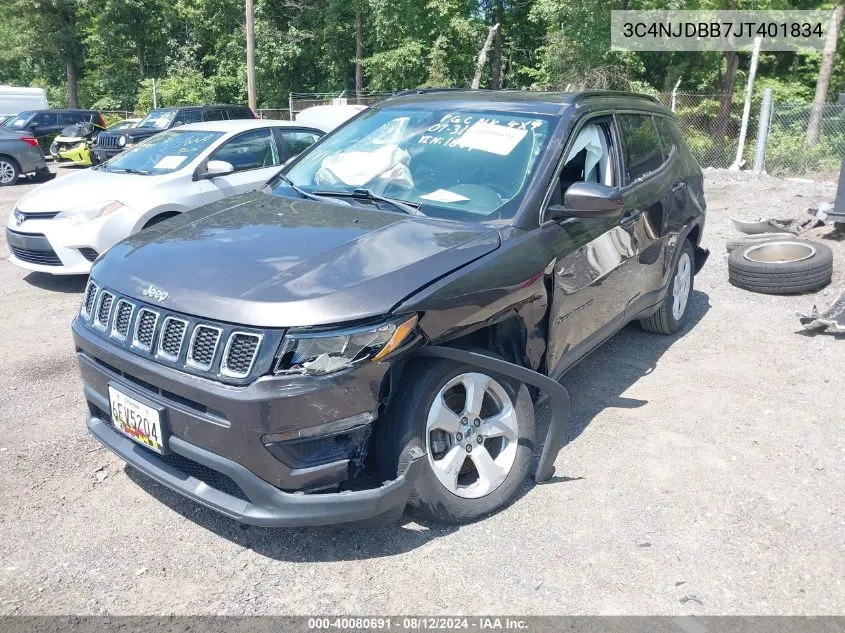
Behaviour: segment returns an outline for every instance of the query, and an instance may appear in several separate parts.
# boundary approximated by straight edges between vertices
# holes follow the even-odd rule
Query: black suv
[[[535,444],[534,387],[550,394],[553,416],[534,478],[546,481],[565,437],[569,398],[557,379],[629,321],[638,320],[647,331],[679,333],[688,315],[694,277],[708,255],[699,246],[706,218],[701,173],[669,111],[648,96],[612,92],[564,93],[433,91],[399,95],[367,110],[305,151],[261,190],[197,208],[118,243],[95,264],[73,330],[93,435],[128,463],[177,492],[244,523],[267,526],[317,524],[399,516],[408,504],[424,517],[446,522],[469,521],[504,506],[514,495],[528,472]]]
[[[29,132],[32,136],[36,138],[44,154],[49,156],[49,149],[52,142],[63,128],[80,123],[91,123],[105,129],[105,124],[101,114],[94,110],[70,109],[47,109],[21,112],[6,123],[6,126],[12,129]]]
[[[255,119],[255,115],[248,107],[236,105],[209,105],[205,106],[192,106],[154,109],[141,120],[134,128],[100,133],[93,148],[94,153],[98,161],[102,162],[129,148],[161,131],[181,125],[206,121],[215,121],[235,119]]]

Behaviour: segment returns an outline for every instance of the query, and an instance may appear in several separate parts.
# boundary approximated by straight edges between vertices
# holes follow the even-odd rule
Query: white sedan
[[[24,269],[55,274],[87,274],[98,255],[129,235],[180,213],[220,199],[258,189],[277,172],[285,161],[307,148],[328,130],[296,122],[261,120],[228,120],[185,125],[162,132],[101,165],[54,180],[29,192],[18,201],[8,221],[6,236],[11,253],[10,261]]]

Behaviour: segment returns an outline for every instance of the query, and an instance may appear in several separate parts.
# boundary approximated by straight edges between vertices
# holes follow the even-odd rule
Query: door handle
[[[670,193],[675,193],[684,190],[687,186],[685,182],[678,182],[674,184],[673,185],[670,190]]]

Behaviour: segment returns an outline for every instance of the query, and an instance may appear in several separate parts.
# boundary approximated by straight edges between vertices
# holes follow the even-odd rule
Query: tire
[[[48,167],[46,167],[36,170],[35,174],[31,178],[31,180],[36,183],[43,183],[51,180],[55,178],[56,174],[50,171]]]
[[[728,253],[732,252],[734,249],[758,243],[762,241],[769,241],[783,239],[793,239],[795,238],[794,234],[788,233],[765,233],[763,234],[749,235],[742,238],[730,240],[726,241],[726,249]]]
[[[15,160],[5,156],[0,156],[0,186],[7,186],[14,185],[17,181],[20,174],[20,170]]]
[[[783,295],[803,294],[816,291],[831,283],[833,256],[831,249],[823,244],[793,238],[748,245],[733,250],[728,258],[729,282],[739,288],[753,292],[766,294]]]
[[[689,240],[684,240],[680,253],[674,267],[666,294],[657,311],[648,317],[640,321],[641,327],[647,331],[667,335],[675,334],[682,329],[688,315],[689,301],[693,293],[695,264],[693,247]]]
[[[532,461],[535,429],[534,409],[527,387],[522,383],[498,374],[453,361],[439,360],[414,360],[405,370],[396,394],[381,421],[376,438],[377,461],[385,478],[393,479],[408,464],[410,448],[417,447],[424,452],[424,468],[414,484],[409,503],[414,513],[422,518],[441,523],[460,524],[475,520],[500,509],[509,503],[525,478]],[[484,407],[479,415],[480,426],[475,426],[472,418],[462,425],[457,411],[464,411],[466,404],[466,383],[482,384],[489,380],[482,399]],[[429,427],[429,420],[452,419],[447,413],[439,416],[431,412],[451,409],[457,434]],[[491,428],[485,421],[506,410],[512,413],[500,419],[498,428],[507,430],[507,435],[484,437],[482,431]],[[496,477],[482,478],[475,463],[490,464],[486,457],[492,458],[492,466],[485,467],[486,472],[493,473]],[[443,466],[435,471],[435,463]],[[466,452],[467,444],[474,450]],[[512,408],[508,409],[505,395]],[[440,422],[432,422],[436,428]]]

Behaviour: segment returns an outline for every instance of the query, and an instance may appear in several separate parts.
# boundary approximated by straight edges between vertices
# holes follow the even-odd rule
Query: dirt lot
[[[826,240],[835,252],[834,284],[816,296],[783,298],[749,294],[728,285],[725,240],[734,236],[729,216],[793,216],[834,196],[833,183],[803,183],[708,172],[709,213],[704,243],[713,253],[696,284],[690,328],[680,337],[660,337],[629,326],[564,378],[573,400],[571,443],[559,456],[555,483],[526,487],[512,507],[486,520],[455,530],[412,524],[376,529],[329,528],[294,530],[245,529],[171,493],[130,470],[88,436],[69,330],[85,281],[26,273],[10,264],[4,238],[0,238],[0,352],[5,360],[0,366],[0,614],[192,613],[245,614],[377,613],[638,614],[845,614],[845,443],[844,438],[845,340],[831,335],[807,336],[797,333],[796,310],[830,302],[845,285],[845,243]],[[0,189],[0,211],[3,221],[29,184]],[[547,420],[549,411],[541,404],[538,415]]]

